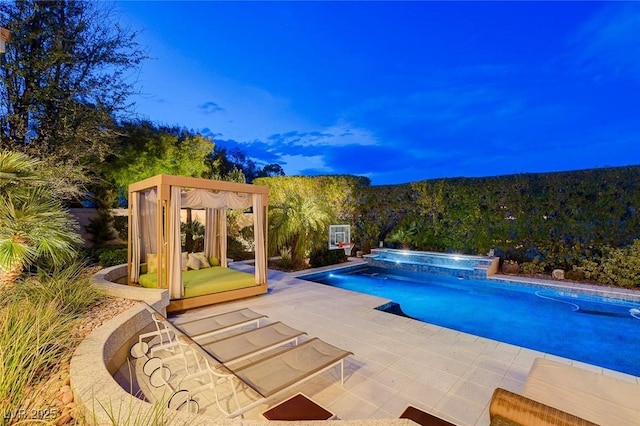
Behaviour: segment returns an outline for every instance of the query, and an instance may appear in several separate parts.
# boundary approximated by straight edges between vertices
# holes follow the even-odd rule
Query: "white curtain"
[[[262,194],[253,194],[252,201],[253,199],[253,214],[254,228],[255,250],[255,276],[256,284],[266,283],[266,255],[265,246],[264,217],[264,210],[262,204]]]
[[[217,217],[217,228],[219,251],[220,266],[224,267],[228,267],[227,254],[227,213],[226,209],[216,209]]]
[[[130,218],[131,234],[131,248],[132,252],[131,254],[130,277],[129,276],[131,282],[138,282],[139,278],[141,248],[140,222],[141,219],[139,215],[139,204],[140,194],[136,192],[132,194],[132,197],[129,201],[131,205],[131,214]]]
[[[156,232],[157,228],[157,192],[155,189],[140,193],[140,192],[132,194],[131,205],[132,218],[131,222],[132,230],[132,252],[130,278],[132,282],[139,282],[140,265],[146,258],[146,253],[157,253],[157,236]]]
[[[157,194],[157,189],[152,189],[154,190],[145,191],[139,202],[139,209],[140,219],[139,226],[141,226],[140,234],[142,239],[140,259],[146,261],[146,253],[157,253],[158,244],[157,239],[157,211],[158,207]]]
[[[211,208],[220,209],[224,208],[239,209],[246,209],[252,205],[252,199],[250,194],[229,192],[215,192],[208,190],[198,189],[182,192],[182,207],[198,209]]]
[[[181,200],[183,208],[203,209],[207,210],[205,227],[206,231],[205,240],[205,254],[209,257],[215,257],[219,259],[222,267],[228,267],[227,254],[227,228],[226,209],[246,209],[252,206],[253,200],[251,194],[246,193],[224,192],[217,192],[201,189],[195,189],[183,192]]]
[[[204,245],[205,255],[209,258],[213,257],[220,258],[219,251],[217,224],[217,216],[216,209],[208,208],[206,209],[205,224],[205,241]]]
[[[181,196],[181,187],[172,186],[170,194],[169,212],[168,253],[165,253],[168,260],[168,278],[169,284],[168,286],[171,299],[175,299],[182,298],[184,294],[181,265]]]
[[[206,208],[205,229],[205,253],[207,257],[214,257],[218,258],[222,267],[228,267],[227,254],[227,217],[225,208],[216,209],[210,208]]]

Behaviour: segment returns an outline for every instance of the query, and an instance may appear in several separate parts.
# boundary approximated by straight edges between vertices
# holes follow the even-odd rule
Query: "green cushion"
[[[211,268],[183,271],[183,282],[185,289],[185,293],[184,298],[192,297],[251,287],[256,285],[254,275],[226,268],[218,267],[211,267]],[[142,286],[149,288],[157,288],[157,273],[140,275],[139,282]]]
[[[141,273],[138,280],[140,285],[147,288],[158,288],[157,283],[157,272],[152,272],[154,273]]]

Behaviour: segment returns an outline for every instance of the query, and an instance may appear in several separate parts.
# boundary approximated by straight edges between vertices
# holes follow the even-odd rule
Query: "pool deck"
[[[544,357],[608,375],[640,385],[640,378],[590,365],[464,333],[373,309],[389,300],[298,279],[296,275],[269,270],[269,294],[193,310],[177,316],[182,319],[192,319],[246,307],[269,316],[269,321],[280,321],[355,354],[345,361],[345,384],[340,386],[338,368],[334,368],[303,384],[268,405],[272,405],[298,392],[302,392],[344,420],[397,418],[409,404],[461,426],[485,426],[489,424],[488,406],[494,389],[500,387],[516,392],[520,392],[535,357]],[[245,419],[259,419],[264,406],[248,412]],[[201,401],[201,408],[214,415],[207,407],[206,401]],[[251,267],[243,265],[235,268],[250,271]]]

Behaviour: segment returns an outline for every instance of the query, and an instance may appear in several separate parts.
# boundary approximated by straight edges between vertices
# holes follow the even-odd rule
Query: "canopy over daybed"
[[[131,283],[140,283],[141,265],[154,259],[154,281],[158,288],[168,288],[172,303],[168,309],[181,310],[267,292],[267,223],[268,187],[262,186],[167,175],[158,175],[129,185],[129,225],[128,276]],[[230,290],[228,285],[222,290],[212,290],[212,294],[186,298],[183,280],[183,256],[181,242],[181,208],[205,210],[205,227],[204,254],[208,258],[219,260],[220,267],[227,268],[227,242],[226,215],[227,209],[252,209],[255,244],[255,280],[242,288]]]

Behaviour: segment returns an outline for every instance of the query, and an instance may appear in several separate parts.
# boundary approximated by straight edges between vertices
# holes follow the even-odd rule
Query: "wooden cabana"
[[[166,175],[158,175],[129,185],[129,196],[128,282],[156,288],[168,289],[171,301],[167,311],[177,311],[267,293],[267,226],[268,190],[266,186]],[[229,269],[227,263],[227,224],[226,215],[227,209],[245,210],[252,207],[255,244],[255,271],[253,275]],[[181,212],[184,208],[204,210],[206,214],[204,249],[203,253],[188,254],[182,251],[181,236]],[[205,270],[195,266],[195,270],[186,267],[191,263],[193,255],[208,265]]]

